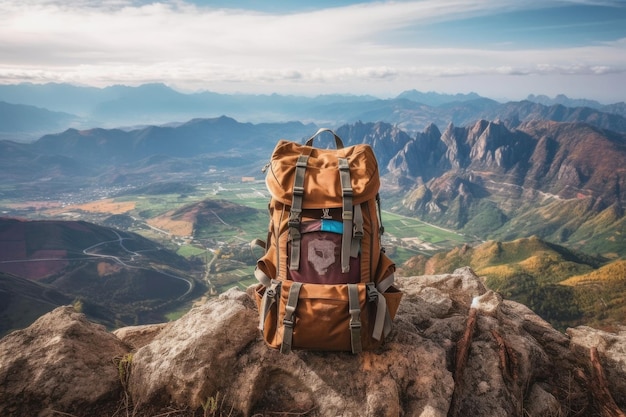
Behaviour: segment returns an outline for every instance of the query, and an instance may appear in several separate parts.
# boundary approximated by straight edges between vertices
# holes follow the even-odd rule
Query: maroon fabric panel
[[[347,273],[341,273],[341,247],[342,235],[334,233],[319,231],[319,225],[308,223],[302,226],[301,244],[300,267],[298,271],[288,270],[289,279],[297,282],[323,284],[335,284],[360,283],[360,257],[350,258],[350,271]],[[287,253],[290,253],[290,244]]]

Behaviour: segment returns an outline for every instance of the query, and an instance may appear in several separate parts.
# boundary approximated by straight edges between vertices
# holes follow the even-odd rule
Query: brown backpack
[[[299,349],[360,352],[378,347],[389,332],[402,295],[393,285],[395,265],[385,254],[381,245],[382,227],[380,210],[378,165],[372,148],[364,143],[344,148],[340,138],[331,129],[321,129],[303,144],[285,140],[279,141],[266,168],[266,184],[271,194],[269,209],[270,218],[267,241],[254,241],[266,250],[259,260],[254,274],[260,282],[255,291],[260,317],[259,327],[267,344],[286,353],[293,349]],[[325,130],[334,136],[336,149],[313,148],[313,140]]]

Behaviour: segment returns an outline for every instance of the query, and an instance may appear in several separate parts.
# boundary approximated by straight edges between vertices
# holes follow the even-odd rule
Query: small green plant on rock
[[[201,404],[204,412],[202,417],[232,417],[233,409],[232,405],[227,413],[224,411],[226,407],[225,401],[225,397],[220,398],[220,392],[216,392],[215,396],[208,397],[206,401],[202,404]]]
[[[118,374],[119,379],[124,393],[123,404],[124,408],[128,411],[130,407],[131,403],[130,395],[129,390],[129,384],[131,368],[133,357],[133,353],[128,353],[124,355],[113,359],[114,364],[117,366]]]

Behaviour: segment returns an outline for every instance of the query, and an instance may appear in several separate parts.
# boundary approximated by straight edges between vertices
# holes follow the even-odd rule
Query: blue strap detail
[[[333,220],[322,219],[321,224],[320,231],[326,232],[330,232],[338,234],[342,234],[343,232],[343,223],[339,221]]]

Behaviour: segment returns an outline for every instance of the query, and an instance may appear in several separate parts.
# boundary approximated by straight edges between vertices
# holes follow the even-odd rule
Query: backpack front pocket
[[[257,286],[255,294],[261,317],[259,326],[268,345],[285,353],[299,349],[333,351],[347,351],[355,353],[376,348],[382,343],[388,324],[392,318],[386,302],[389,298],[393,299],[390,306],[395,314],[401,293],[392,291],[388,294],[380,294],[372,284],[343,284],[339,285],[307,284],[290,281],[273,281],[270,287]]]
[[[300,229],[299,268],[295,270],[288,270],[288,279],[298,282],[320,284],[343,284],[360,282],[360,253],[350,257],[350,272],[342,272],[341,259],[343,224],[335,220],[320,219],[322,220],[306,221],[301,224]],[[289,243],[287,253],[291,254],[291,243]]]

